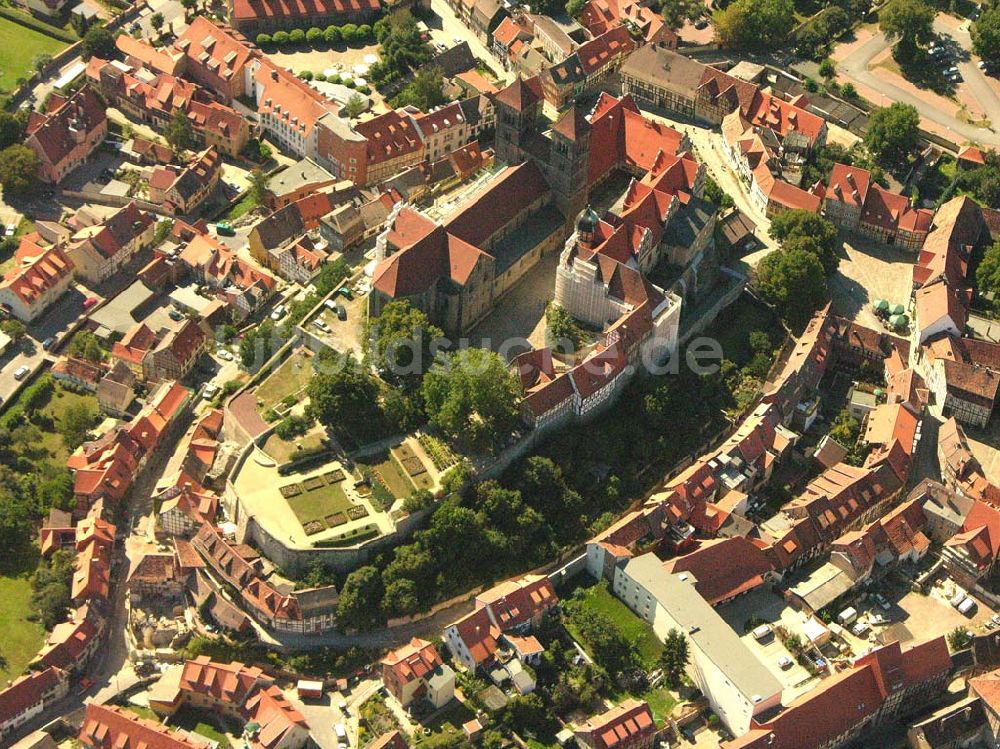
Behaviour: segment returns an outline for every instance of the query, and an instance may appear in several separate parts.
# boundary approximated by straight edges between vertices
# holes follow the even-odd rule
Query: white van
[[[348,746],[349,742],[346,727],[343,723],[336,723],[334,728],[338,743],[342,746]]]
[[[970,615],[972,611],[976,608],[976,601],[970,597],[966,597],[964,601],[957,607],[958,612],[964,615]]]
[[[766,624],[762,624],[754,629],[752,632],[754,638],[758,641],[762,641],[768,637],[772,632],[770,625]]]
[[[967,595],[963,591],[959,591],[950,601],[950,605],[957,609],[967,600]]]
[[[856,620],[858,615],[856,609],[850,607],[838,613],[837,622],[843,626],[848,626]]]

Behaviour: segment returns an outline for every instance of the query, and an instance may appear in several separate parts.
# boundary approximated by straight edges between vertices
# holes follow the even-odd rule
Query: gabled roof
[[[774,569],[761,549],[746,537],[734,537],[702,542],[697,550],[670,560],[664,564],[664,570],[669,573],[689,572],[694,576],[696,589],[708,603],[714,605],[764,584],[765,576]]]

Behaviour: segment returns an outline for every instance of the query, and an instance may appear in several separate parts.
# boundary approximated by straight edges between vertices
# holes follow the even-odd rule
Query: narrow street
[[[431,8],[433,12],[440,20],[440,27],[432,20],[428,21],[428,25],[431,29],[431,36],[434,41],[440,41],[448,47],[455,46],[455,40],[463,40],[467,41],[474,57],[486,64],[499,78],[501,83],[510,80],[510,74],[505,71],[497,59],[471,29],[466,26],[459,20],[445,0],[431,0]]]

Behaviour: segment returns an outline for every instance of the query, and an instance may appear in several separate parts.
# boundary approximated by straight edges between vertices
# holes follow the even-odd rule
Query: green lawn
[[[665,723],[678,701],[674,695],[666,688],[654,688],[644,693],[639,697],[648,703],[658,725]]]
[[[464,736],[462,726],[467,722],[475,718],[475,714],[463,703],[456,700],[450,705],[446,707],[430,721],[426,723],[421,722],[421,728],[414,734],[413,745],[417,746],[434,747],[453,746],[459,738]],[[423,728],[429,729],[430,733],[425,736]]]
[[[180,709],[170,721],[170,725],[176,728],[178,727],[188,731],[192,731],[210,740],[218,742],[220,749],[230,749],[231,745],[225,734],[213,723],[219,719],[206,713],[202,713],[185,707]]]
[[[296,496],[290,497],[287,501],[301,523],[304,525],[312,521],[321,521],[328,516],[338,513],[346,513],[347,509],[353,506],[342,487],[342,481],[332,484],[328,484],[312,491],[306,491]]]
[[[285,397],[298,394],[308,383],[313,373],[311,362],[312,358],[299,351],[289,356],[276,370],[261,383],[255,394],[257,399],[262,402],[260,409],[263,414],[278,404]]]
[[[270,436],[263,446],[262,450],[279,464],[287,462],[295,458],[297,454],[303,454],[319,447],[324,439],[323,432],[313,432],[291,441],[285,440],[275,433]],[[296,447],[301,444],[301,450]]]
[[[249,192],[228,210],[221,220],[227,221],[231,222],[243,216],[256,208],[259,204]]]
[[[647,668],[653,668],[658,661],[664,647],[649,625],[621,603],[604,585],[596,584],[586,590],[583,599],[583,606],[606,616],[613,622],[626,639],[636,643],[640,657]]]
[[[0,91],[11,91],[16,87],[18,78],[29,76],[33,70],[32,61],[38,56],[44,54],[53,56],[66,47],[66,43],[43,34],[6,18],[0,18]]]
[[[44,630],[38,622],[27,620],[33,612],[30,601],[31,595],[29,576],[36,567],[38,559],[33,546],[30,551],[14,557],[8,557],[0,566],[0,632],[3,636],[0,645],[0,683],[6,684],[7,680],[15,678],[23,673],[32,657],[37,653],[44,641]]]
[[[42,410],[43,414],[52,418],[55,423],[55,431],[43,431],[43,443],[52,455],[54,462],[63,463],[69,454],[62,437],[58,432],[65,413],[72,406],[76,404],[85,404],[95,413],[99,412],[99,407],[96,396],[90,393],[79,393],[64,389],[59,383],[54,383],[53,394],[49,402]]]

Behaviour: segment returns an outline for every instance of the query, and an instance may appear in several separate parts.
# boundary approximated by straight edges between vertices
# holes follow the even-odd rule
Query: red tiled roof
[[[761,549],[744,537],[734,537],[703,542],[697,550],[668,561],[664,565],[664,571],[673,573],[688,572],[694,574],[696,589],[709,604],[714,605],[763,584],[765,577],[773,568]]]
[[[258,21],[275,18],[280,19],[286,18],[303,20],[355,16],[365,13],[375,13],[381,10],[382,4],[380,0],[233,0],[231,7],[231,15],[235,23]]]
[[[88,749],[206,749],[212,745],[208,739],[184,732],[174,731],[160,723],[141,717],[122,707],[92,703],[87,705],[79,740]]]
[[[413,681],[424,679],[444,663],[432,643],[413,637],[409,643],[387,654],[381,661],[383,668],[392,671],[399,684],[407,684]]]

